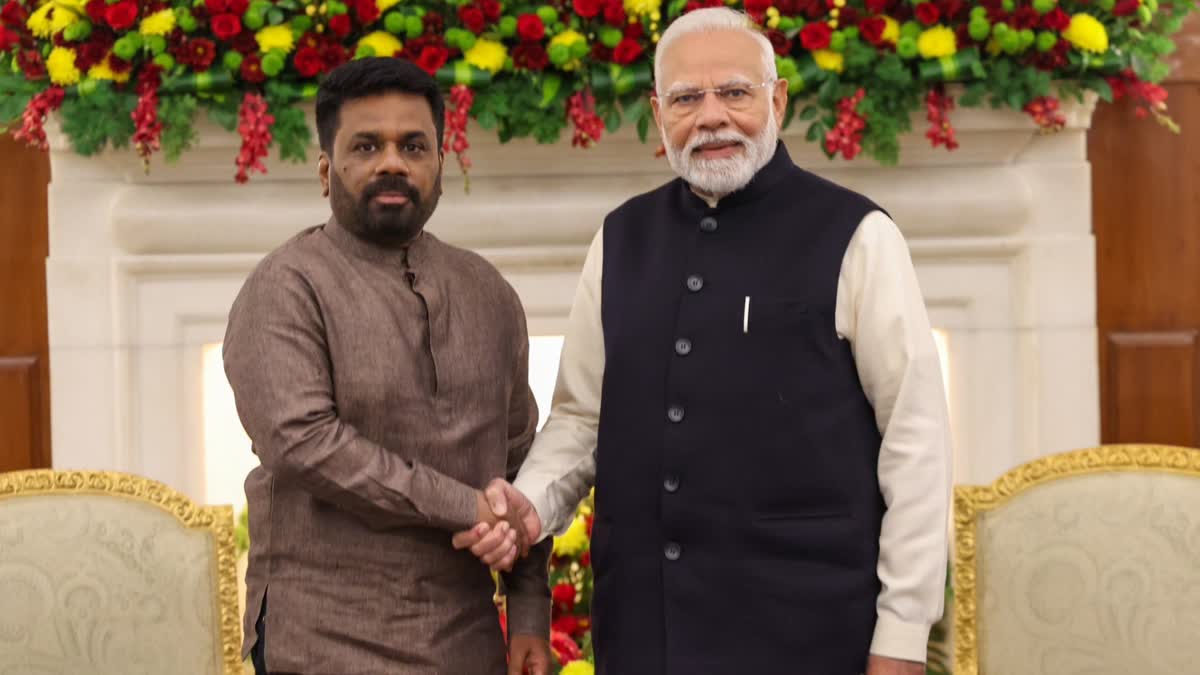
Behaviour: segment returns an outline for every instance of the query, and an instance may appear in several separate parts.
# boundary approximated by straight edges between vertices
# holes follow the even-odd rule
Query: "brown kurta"
[[[451,532],[472,526],[476,518],[476,490],[495,477],[514,477],[527,452],[537,421],[537,408],[527,382],[528,337],[519,297],[483,258],[423,234],[405,251],[388,250],[364,242],[333,222],[304,231],[265,258],[247,280],[232,309],[224,345],[225,370],[234,391],[239,414],[262,464],[247,477],[251,537],[244,653],[254,645],[256,612],[267,594],[266,659],[271,673],[480,675],[505,673],[505,652],[488,569],[468,552],[452,549]],[[548,636],[549,604],[545,542],[507,576],[511,630]]]

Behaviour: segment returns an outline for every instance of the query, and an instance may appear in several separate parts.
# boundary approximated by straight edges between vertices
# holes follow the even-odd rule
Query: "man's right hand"
[[[473,554],[492,569],[506,571],[510,570],[518,555],[524,556],[541,535],[542,525],[539,516],[528,498],[506,481],[497,478],[491,482],[483,493],[477,493],[479,523],[472,528],[455,534],[452,541],[455,549],[469,548]]]

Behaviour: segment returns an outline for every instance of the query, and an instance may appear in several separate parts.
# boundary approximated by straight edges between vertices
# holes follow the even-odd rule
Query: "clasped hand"
[[[481,492],[477,492],[477,524],[470,529],[456,533],[451,540],[455,549],[469,549],[473,554],[494,571],[510,571],[517,558],[526,556],[530,548],[541,537],[542,525],[539,517],[531,502],[519,491],[504,479],[495,479]]]

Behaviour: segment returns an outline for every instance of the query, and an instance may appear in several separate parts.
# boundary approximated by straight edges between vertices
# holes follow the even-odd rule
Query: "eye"
[[[412,154],[419,154],[425,152],[426,148],[424,144],[415,142],[405,143],[403,147],[404,152]]]
[[[679,105],[690,105],[696,102],[699,98],[699,94],[695,92],[686,92],[680,93],[672,97],[672,103]]]
[[[749,96],[749,92],[747,89],[739,87],[733,87],[720,90],[720,96],[725,99],[732,100],[737,100]]]
[[[354,152],[374,152],[378,147],[376,143],[369,141],[363,141],[355,144],[352,148]]]

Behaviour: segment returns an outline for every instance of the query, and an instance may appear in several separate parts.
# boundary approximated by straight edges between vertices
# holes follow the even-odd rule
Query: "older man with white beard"
[[[893,221],[870,200],[797,168],[777,138],[788,85],[777,77],[772,46],[740,13],[721,8],[694,11],[671,24],[657,47],[654,112],[676,180],[630,200],[609,215],[590,247],[569,320],[551,415],[512,487],[499,481],[487,489],[492,505],[532,540],[565,530],[580,499],[596,485],[592,561],[594,566],[593,635],[599,673],[610,675],[685,674],[921,675],[929,629],[942,613],[951,466],[947,414],[938,358],[907,246]],[[481,525],[454,538],[489,564],[503,569],[518,555],[510,534]]]

